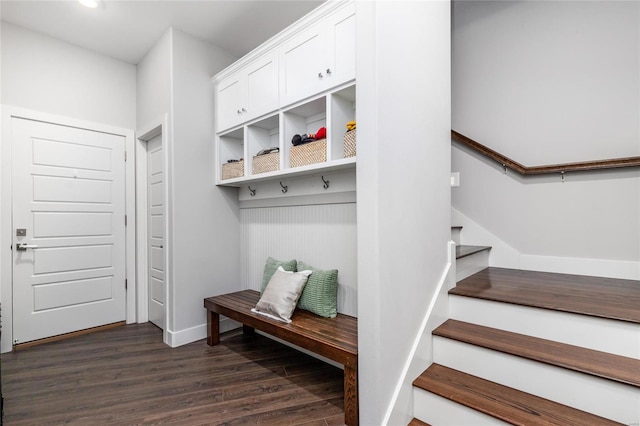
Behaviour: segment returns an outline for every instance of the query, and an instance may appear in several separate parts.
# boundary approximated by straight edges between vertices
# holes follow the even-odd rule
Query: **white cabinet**
[[[278,108],[278,58],[275,52],[259,58],[241,70],[221,80],[217,87],[217,127],[219,131],[225,130],[273,111]]]
[[[280,105],[287,105],[346,82],[355,78],[355,4],[349,4],[295,36],[283,45],[280,49]]]
[[[355,2],[326,2],[311,13],[213,78],[216,84],[216,124],[217,184],[238,186],[245,183],[338,169],[355,167],[356,160],[352,152],[345,158],[343,139],[346,123],[356,119],[355,100],[356,96],[355,75]],[[291,138],[296,134],[314,133],[321,127],[326,127],[327,133],[326,141],[292,150]],[[256,156],[277,147],[279,151],[260,156]]]

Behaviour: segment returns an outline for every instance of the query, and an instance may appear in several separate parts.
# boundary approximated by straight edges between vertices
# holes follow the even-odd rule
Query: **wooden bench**
[[[345,422],[348,426],[358,425],[358,385],[357,376],[358,360],[357,337],[357,318],[341,314],[334,318],[323,318],[306,311],[297,309],[292,317],[292,322],[288,324],[251,312],[260,298],[260,293],[253,290],[245,290],[204,299],[204,306],[207,310],[208,332],[207,343],[212,346],[219,344],[219,315],[221,314],[243,324],[243,330],[248,334],[257,329],[344,365],[344,400]]]

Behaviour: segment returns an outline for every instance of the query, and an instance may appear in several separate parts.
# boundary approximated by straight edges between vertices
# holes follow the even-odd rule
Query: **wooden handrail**
[[[599,170],[630,167],[640,167],[640,156],[601,160],[571,163],[558,164],[528,167],[521,164],[451,129],[452,139],[492,159],[505,167],[524,175],[535,175],[581,171]]]

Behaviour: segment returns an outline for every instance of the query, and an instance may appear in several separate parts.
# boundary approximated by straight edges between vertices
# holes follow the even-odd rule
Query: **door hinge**
[[[127,225],[127,215],[125,215],[124,219],[124,223],[126,227]]]
[[[128,286],[128,281],[129,280],[125,279],[125,290],[127,290]]]

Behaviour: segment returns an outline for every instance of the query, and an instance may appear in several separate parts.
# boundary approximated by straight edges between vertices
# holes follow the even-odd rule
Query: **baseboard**
[[[452,207],[452,223],[463,226],[460,237],[462,244],[477,245],[487,245],[492,246],[489,258],[489,266],[517,269],[604,277],[624,279],[640,280],[640,262],[605,259],[592,259],[524,254],[509,245],[471,219]]]
[[[171,347],[177,347],[200,340],[207,338],[207,324],[202,324],[197,326],[175,332],[171,331],[167,331],[168,339],[167,344]],[[241,327],[241,324],[228,318],[220,317],[220,334]]]
[[[527,270],[594,276],[635,280],[640,280],[640,262],[596,259],[573,258],[531,255],[522,254],[520,257],[520,269]]]

